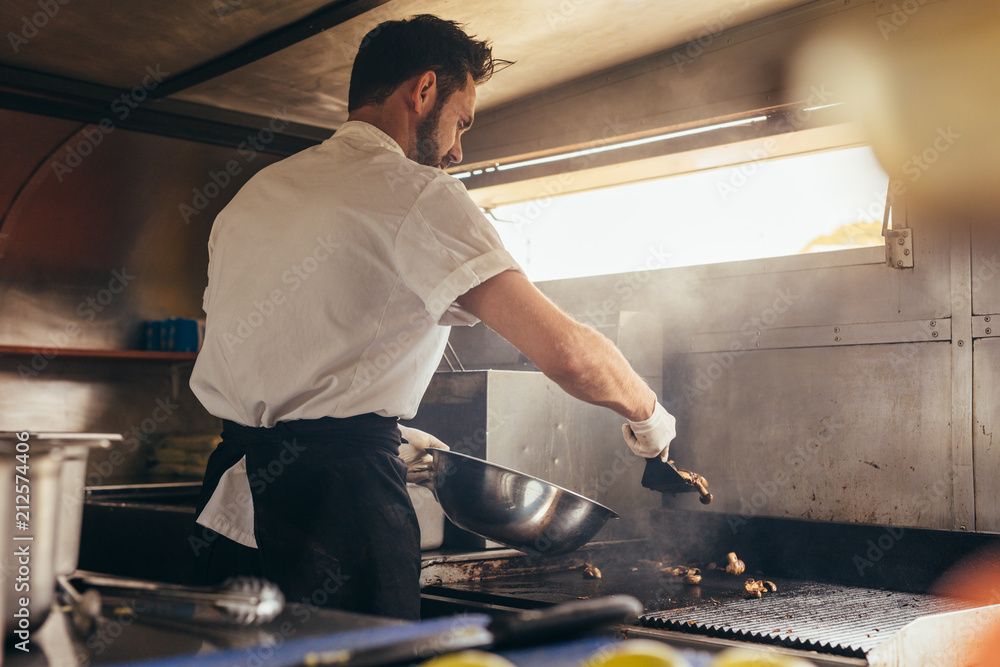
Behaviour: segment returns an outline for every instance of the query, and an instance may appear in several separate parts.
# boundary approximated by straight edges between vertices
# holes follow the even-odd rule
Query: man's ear
[[[434,71],[428,70],[418,77],[410,95],[410,102],[413,109],[417,114],[422,114],[426,111],[432,109],[435,103],[437,94],[436,75]]]

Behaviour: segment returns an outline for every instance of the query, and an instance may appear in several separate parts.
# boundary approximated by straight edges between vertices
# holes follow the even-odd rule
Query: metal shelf
[[[158,361],[194,361],[197,357],[197,353],[187,352],[154,351],[140,350],[112,350],[65,348],[30,346],[0,345],[0,356],[29,356],[42,355],[48,358],[54,357],[77,358],[128,359]]]

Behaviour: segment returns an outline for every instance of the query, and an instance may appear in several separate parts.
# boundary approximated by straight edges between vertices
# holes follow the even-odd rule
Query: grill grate
[[[959,601],[935,596],[815,583],[808,583],[792,591],[769,593],[760,599],[727,599],[708,606],[703,604],[647,613],[639,618],[643,626],[817,651],[823,653],[863,658],[871,650],[888,639],[910,622],[922,616],[964,609],[970,606]]]

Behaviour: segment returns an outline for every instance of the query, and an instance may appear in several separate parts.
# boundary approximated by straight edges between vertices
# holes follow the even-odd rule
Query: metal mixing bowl
[[[459,527],[531,555],[558,555],[573,551],[591,540],[609,518],[621,518],[614,511],[581,495],[532,476],[457,452],[429,448],[433,461],[434,487],[436,496],[447,517]]]

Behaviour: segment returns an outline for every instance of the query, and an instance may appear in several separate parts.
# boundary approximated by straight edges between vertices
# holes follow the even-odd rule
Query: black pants
[[[406,468],[398,456],[400,437],[396,419],[369,414],[343,419],[330,418],[282,422],[271,428],[253,428],[225,421],[221,443],[210,458],[197,510],[200,514],[225,471],[245,456],[254,512],[255,550],[213,533],[207,541],[205,528],[196,526],[196,537],[204,546],[198,555],[205,583],[218,583],[230,575],[259,575],[279,585],[289,601],[408,619],[419,619],[420,530],[405,486]]]

